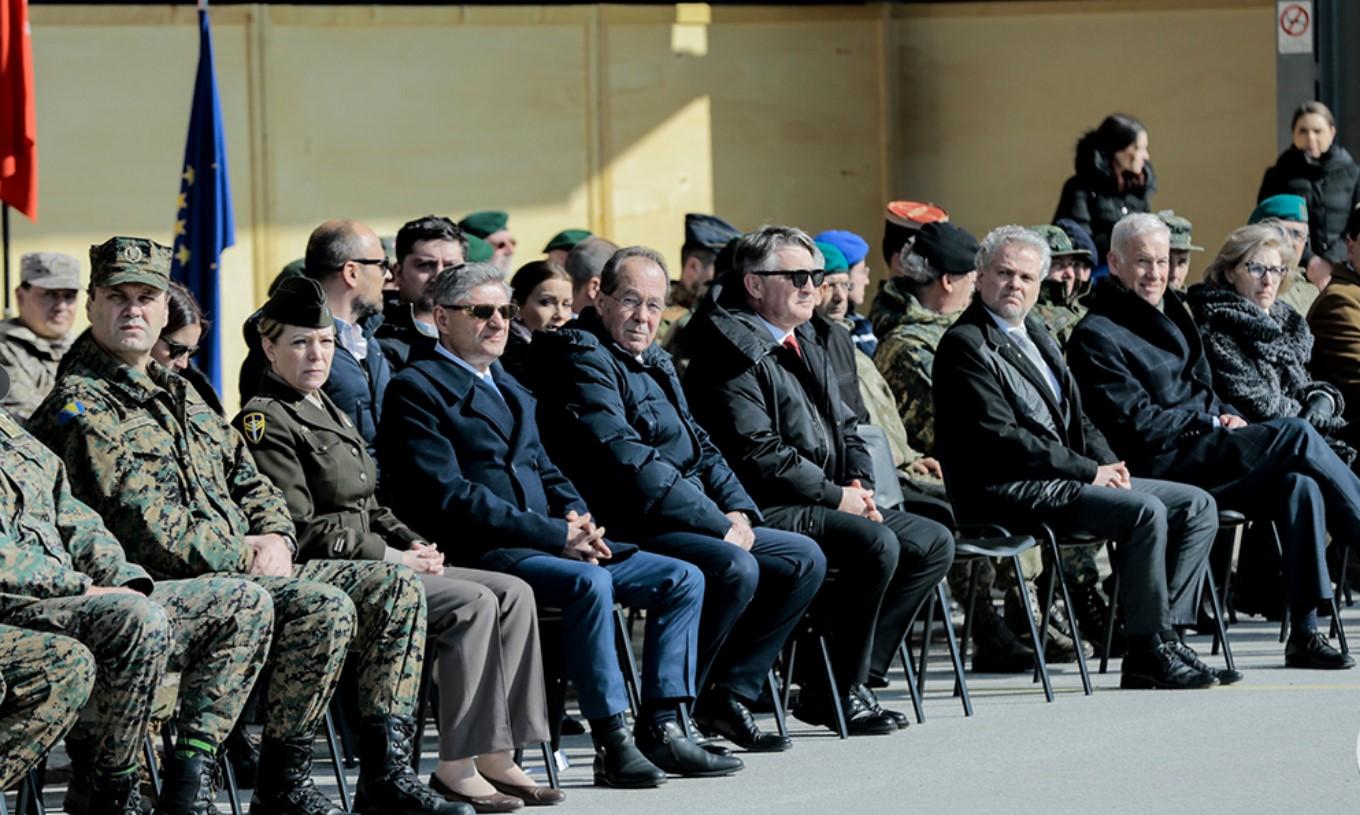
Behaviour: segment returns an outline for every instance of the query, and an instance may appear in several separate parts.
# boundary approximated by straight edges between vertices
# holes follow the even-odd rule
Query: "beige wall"
[[[1066,2],[827,7],[589,6],[547,7],[338,7],[224,6],[213,9],[213,27],[235,202],[238,244],[224,256],[225,370],[234,372],[244,351],[237,330],[278,268],[301,254],[308,231],[326,217],[356,217],[389,235],[408,218],[432,212],[458,217],[475,208],[507,208],[526,261],[561,227],[587,226],[620,242],[650,244],[676,259],[685,211],[717,212],[744,229],[769,221],[854,229],[877,245],[883,200],[888,196],[937,199],[971,230],[1049,219],[1078,134],[1114,108],[1136,113],[1148,124],[1163,189],[1154,200],[1194,219],[1199,240],[1210,247],[1249,210],[1261,169],[1274,158],[1273,5],[1267,0],[1127,1],[1073,0]],[[88,246],[118,232],[169,240],[197,48],[192,7],[37,6],[32,11],[41,152],[41,221],[14,218],[14,254],[43,247],[84,256]]]

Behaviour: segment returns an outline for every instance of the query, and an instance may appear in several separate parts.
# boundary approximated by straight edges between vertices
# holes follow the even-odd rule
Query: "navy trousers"
[[[762,527],[754,529],[754,542],[749,552],[719,538],[693,532],[671,532],[643,541],[642,548],[691,563],[703,571],[705,582],[703,611],[699,631],[697,687],[701,693],[710,685],[721,686],[744,699],[755,700],[761,693],[763,684],[781,648],[819,590],[826,573],[826,557],[814,541],[800,534]]]
[[[577,690],[583,715],[594,720],[627,711],[628,697],[615,646],[614,603],[646,610],[641,696],[644,701],[663,699],[690,699],[694,698],[698,631],[704,591],[704,577],[697,568],[685,562],[638,550],[617,563],[596,565],[547,554],[531,556],[499,568],[526,581],[533,588],[539,607],[560,607],[563,611],[563,648],[567,673]],[[482,563],[489,568],[497,568],[494,551]]]

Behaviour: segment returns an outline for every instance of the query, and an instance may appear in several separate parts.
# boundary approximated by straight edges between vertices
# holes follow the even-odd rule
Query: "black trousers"
[[[866,682],[870,674],[885,675],[908,624],[954,561],[954,539],[950,529],[932,520],[897,510],[884,510],[881,523],[823,506],[787,506],[762,509],[768,525],[805,534],[819,544],[826,555],[829,568],[838,571],[834,581],[828,581],[813,606],[828,631],[833,669],[842,688]]]

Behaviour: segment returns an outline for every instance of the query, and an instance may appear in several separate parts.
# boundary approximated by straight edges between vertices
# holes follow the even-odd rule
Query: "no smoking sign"
[[[1277,50],[1279,54],[1311,54],[1313,50],[1313,41],[1314,13],[1312,0],[1278,0],[1276,13]]]

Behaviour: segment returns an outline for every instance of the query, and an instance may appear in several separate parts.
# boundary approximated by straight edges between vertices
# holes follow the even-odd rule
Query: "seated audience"
[[[556,331],[572,319],[572,279],[562,267],[548,261],[533,261],[519,268],[510,282],[512,303],[518,311],[510,322],[510,331],[505,351],[500,360],[503,367],[518,379],[522,379],[529,346],[536,333]]]
[[[739,758],[712,754],[687,737],[677,718],[677,707],[695,698],[696,649],[704,577],[695,566],[606,539],[578,493],[545,452],[537,428],[534,397],[496,362],[503,353],[514,308],[502,274],[495,266],[475,263],[443,271],[432,286],[439,343],[421,350],[390,385],[379,447],[388,506],[422,535],[437,541],[454,565],[508,572],[530,583],[540,605],[562,608],[562,633],[567,675],[574,682],[596,746],[595,783],[615,787],[650,787],[664,783],[667,773],[696,776],[726,775],[743,768]],[[623,719],[629,701],[615,651],[614,601],[647,610],[640,709],[633,741]]]
[[[578,314],[588,306],[593,305],[599,289],[599,279],[604,265],[619,247],[610,241],[599,237],[589,237],[577,244],[568,254],[563,266],[572,279],[572,301],[574,314]]]
[[[669,280],[663,258],[650,248],[630,247],[618,251],[603,267],[599,297],[569,328],[537,339],[530,352],[530,371],[546,446],[604,524],[647,550],[695,564],[705,577],[704,605],[699,632],[697,679],[699,696],[694,715],[701,729],[752,751],[781,751],[793,746],[789,738],[759,730],[747,706],[760,696],[780,650],[812,601],[825,575],[826,559],[813,541],[801,535],[764,526],[761,513],[689,410],[669,356],[656,342]]]
[[[543,250],[547,261],[558,266],[563,266],[567,256],[573,248],[583,240],[593,236],[591,231],[583,229],[566,229],[553,236],[545,246]]]
[[[1176,627],[1194,624],[1207,560],[1218,527],[1215,500],[1201,489],[1172,482],[1133,478],[1088,419],[1057,344],[1031,312],[1050,264],[1049,243],[1037,234],[1016,225],[994,229],[983,240],[978,251],[978,297],[942,339],[934,362],[937,441],[950,493],[964,522],[1004,522],[1010,526],[1049,522],[1059,533],[1081,531],[1116,540],[1121,604],[1126,620],[1127,651],[1122,664],[1121,687],[1187,689],[1237,681],[1239,673],[1209,669],[1181,639]]]
[[[1346,262],[1335,266],[1331,282],[1321,292],[1307,316],[1315,341],[1312,359],[1312,372],[1318,379],[1332,384],[1340,390],[1346,402],[1343,418],[1352,423],[1360,416],[1360,270],[1360,207],[1352,212],[1344,230]],[[1350,441],[1354,444],[1357,440],[1353,435]]]
[[[51,389],[61,359],[71,344],[71,333],[80,287],[80,267],[76,258],[60,253],[43,252],[22,254],[20,261],[20,282],[14,291],[19,314],[0,323],[0,366],[8,375],[10,386],[0,405],[18,420],[25,421]]]
[[[848,268],[848,287],[846,293],[846,314],[841,319],[846,320],[856,348],[872,359],[877,349],[878,339],[868,318],[857,312],[864,302],[870,278],[870,270],[867,264],[868,243],[856,233],[843,230],[827,230],[815,236],[814,241],[820,244],[825,243],[834,246],[844,258]]]
[[[484,242],[492,251],[491,257],[487,258],[467,256],[468,262],[488,262],[507,273],[513,266],[514,253],[517,247],[517,240],[508,228],[509,215],[502,211],[491,210],[471,213],[462,219],[458,224],[463,232]]]
[[[714,215],[685,213],[685,240],[681,248],[681,267],[679,279],[670,283],[666,309],[663,313],[657,339],[667,351],[680,349],[680,337],[699,300],[714,277],[717,256],[727,244],[739,237],[741,233],[729,223]]]
[[[1345,402],[1338,388],[1313,378],[1309,371],[1313,338],[1304,317],[1277,297],[1295,269],[1293,249],[1278,229],[1263,225],[1241,227],[1230,234],[1206,272],[1204,282],[1191,287],[1185,297],[1200,332],[1213,375],[1214,390],[1252,423],[1287,417],[1302,417],[1327,438],[1335,451],[1347,464],[1355,461],[1356,451],[1342,440],[1347,424],[1343,417]]]
[[[1048,242],[1052,259],[1051,266],[1046,279],[1042,281],[1038,301],[1033,311],[1061,347],[1065,346],[1072,330],[1087,310],[1080,300],[1089,292],[1089,270],[1091,266],[1091,256],[1087,250],[1075,247],[1065,231],[1056,225],[1037,225],[1029,228]],[[1080,269],[1084,266],[1087,270],[1085,279],[1081,278]]]
[[[1192,224],[1188,219],[1178,216],[1171,210],[1161,210],[1157,214],[1168,228],[1170,235],[1170,260],[1171,266],[1168,286],[1179,293],[1185,293],[1189,273],[1191,252],[1204,252],[1203,247],[1194,245],[1192,239]]]
[[[78,641],[69,637],[0,625],[0,790],[8,790],[42,761],[49,751],[72,727],[91,694],[97,676],[94,655]]]
[[[208,376],[191,361],[198,352],[200,339],[211,325],[191,292],[182,283],[172,282],[167,293],[167,322],[152,350],[152,359],[188,381],[203,400],[219,414],[223,413],[221,398],[213,388]]]
[[[56,385],[30,422],[34,435],[66,461],[74,495],[97,511],[137,564],[158,579],[240,576],[269,591],[276,621],[269,665],[271,679],[262,695],[265,724],[252,810],[257,815],[336,812],[311,781],[312,742],[347,658],[352,659],[359,693],[360,770],[356,800],[358,808],[417,813],[465,813],[465,809],[445,804],[414,776],[410,766],[416,697],[425,636],[423,589],[413,573],[397,564],[321,560],[295,565],[296,533],[281,493],[257,470],[243,439],[180,378],[151,360],[151,351],[166,320],[170,248],[142,238],[115,237],[91,250],[90,329],[76,340],[65,359]]]
[[[949,213],[942,208],[930,203],[910,201],[891,201],[886,205],[884,233],[881,243],[881,251],[884,261],[888,266],[888,275],[880,283],[879,291],[870,307],[870,319],[874,333],[881,339],[891,325],[895,324],[900,317],[902,304],[900,297],[883,297],[884,292],[892,281],[904,275],[906,271],[904,263],[920,231],[930,223],[949,222]]]
[[[754,499],[769,526],[808,535],[819,543],[839,577],[820,594],[818,612],[830,637],[831,659],[851,734],[883,734],[906,725],[905,715],[882,708],[866,684],[871,672],[884,676],[913,617],[946,572],[954,556],[951,530],[933,521],[896,510],[878,508],[874,501],[872,461],[857,431],[857,419],[844,404],[826,346],[810,323],[824,271],[816,266],[817,247],[804,232],[790,227],[768,226],[741,237],[734,251],[734,272],[712,286],[687,329],[693,357],[685,376],[685,390],[696,416]],[[802,689],[796,714],[808,723],[830,726],[834,721],[833,698],[814,684]]]
[[[1295,311],[1306,318],[1321,290],[1310,280],[1310,270],[1314,267],[1323,265],[1326,269],[1325,276],[1329,279],[1332,273],[1331,264],[1313,253],[1309,245],[1309,232],[1307,206],[1302,196],[1281,194],[1264,199],[1255,207],[1248,219],[1248,225],[1260,224],[1273,226],[1283,232],[1294,251],[1296,267],[1281,281],[1279,299],[1293,307]]]
[[[409,358],[411,345],[435,338],[431,315],[432,306],[426,290],[428,282],[444,268],[465,262],[467,240],[461,229],[448,218],[428,215],[405,223],[399,230],[394,241],[395,264],[392,271],[393,290],[384,293],[383,318],[374,333],[392,371],[400,370]]]
[[[1286,649],[1286,665],[1304,668],[1350,668],[1355,660],[1330,645],[1317,627],[1317,607],[1332,595],[1324,550],[1330,528],[1346,543],[1360,525],[1360,483],[1308,421],[1293,417],[1251,422],[1215,392],[1213,372],[1200,335],[1180,294],[1168,290],[1170,239],[1168,227],[1155,215],[1139,214],[1122,219],[1111,234],[1110,279],[1100,281],[1092,295],[1088,316],[1079,324],[1068,347],[1068,358],[1092,418],[1131,470],[1156,478],[1174,478],[1207,489],[1222,506],[1277,525],[1283,552],[1285,580],[1292,631]]]

